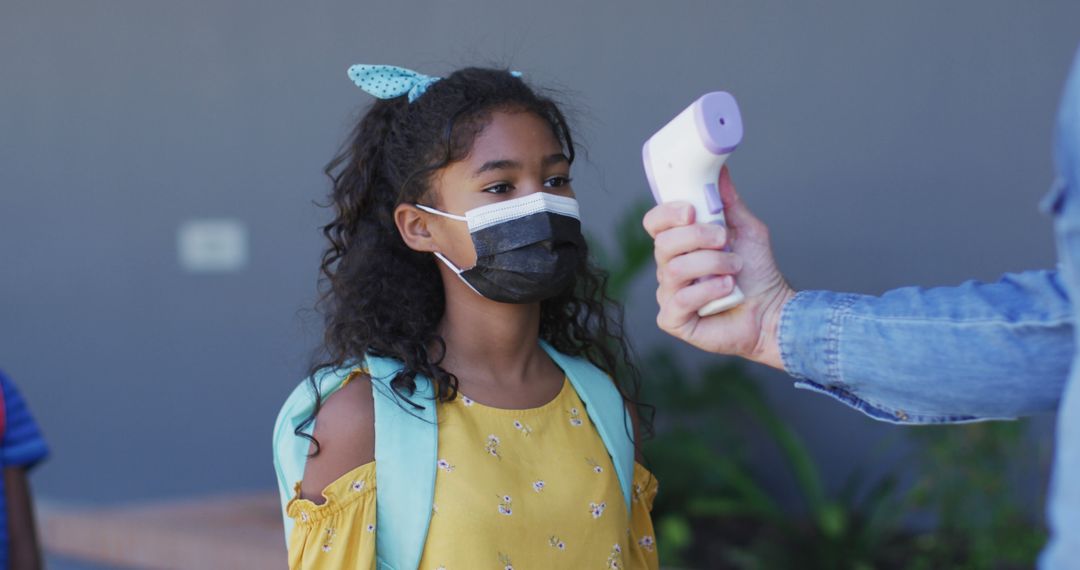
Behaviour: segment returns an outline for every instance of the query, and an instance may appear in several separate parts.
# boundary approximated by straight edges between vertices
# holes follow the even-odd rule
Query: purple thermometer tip
[[[718,155],[729,154],[734,151],[743,138],[743,125],[739,109],[734,97],[730,93],[719,91],[708,93],[697,100],[694,105],[697,129],[706,148],[711,152]]]

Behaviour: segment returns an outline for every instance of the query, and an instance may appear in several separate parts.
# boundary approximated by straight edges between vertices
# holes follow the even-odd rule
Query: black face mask
[[[477,293],[494,301],[508,303],[530,303],[553,297],[572,285],[585,246],[580,225],[577,200],[537,191],[527,196],[470,210],[462,217],[417,204],[422,210],[468,223],[477,258],[474,268],[461,270],[439,252],[434,254]]]

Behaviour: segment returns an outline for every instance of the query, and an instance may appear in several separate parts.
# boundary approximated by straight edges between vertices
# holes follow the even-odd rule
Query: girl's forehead
[[[561,152],[561,145],[549,122],[533,113],[526,111],[497,111],[492,114],[473,142],[470,154],[463,162],[483,164],[492,160],[511,159],[526,159],[532,156],[546,156],[554,152]]]
[[[524,111],[499,111],[492,113],[473,141],[467,156],[446,166],[435,174],[431,188],[435,192],[434,199],[441,204],[441,193],[455,194],[476,184],[489,182],[494,179],[539,168],[543,170],[553,164],[568,164],[564,151],[549,122],[532,112]]]

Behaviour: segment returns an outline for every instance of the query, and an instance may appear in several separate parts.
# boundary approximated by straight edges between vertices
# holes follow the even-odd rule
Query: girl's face
[[[437,209],[460,216],[470,209],[539,192],[547,192],[568,197],[574,196],[569,175],[570,163],[549,123],[531,112],[497,111],[474,141],[469,156],[442,169],[433,177],[431,197]],[[466,223],[434,215],[424,214],[434,247],[460,268],[474,267],[476,254]]]

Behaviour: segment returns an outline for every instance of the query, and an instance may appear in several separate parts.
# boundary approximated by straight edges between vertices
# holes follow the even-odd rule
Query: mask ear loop
[[[461,281],[468,286],[471,290],[479,295],[483,296],[477,289],[462,276],[463,270],[457,267],[447,258],[439,252],[433,252],[434,255],[456,274]]]
[[[457,275],[459,279],[478,295],[483,296],[477,289],[462,276],[463,270],[458,267],[440,252],[434,250],[433,254]],[[461,221],[467,221],[466,217],[451,214],[419,204],[414,204],[414,206],[423,211],[434,214]]]
[[[460,221],[467,221],[467,218],[464,216],[460,216],[448,213],[420,204],[416,203],[414,206],[423,211],[433,214],[438,215],[452,219]]]

